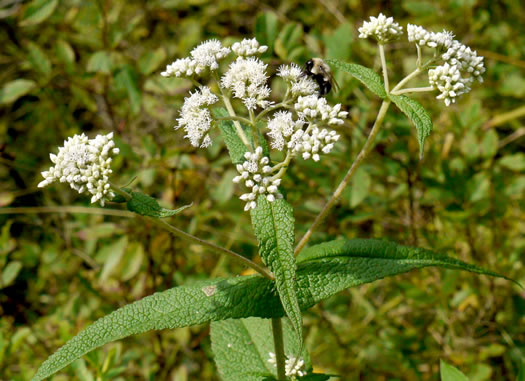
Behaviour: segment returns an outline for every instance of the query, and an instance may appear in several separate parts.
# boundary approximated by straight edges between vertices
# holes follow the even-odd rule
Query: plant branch
[[[389,82],[387,70],[385,55],[384,50],[384,45],[380,43],[378,46],[379,47],[379,51],[381,62],[384,80],[384,84],[386,93],[388,94],[389,92]]]
[[[219,246],[204,240],[185,232],[162,220],[150,217],[142,217],[177,236],[191,242],[207,247],[220,254],[224,254],[249,267],[270,280],[274,279],[273,275],[265,269],[254,262],[243,256],[228,249]]]
[[[428,92],[436,90],[431,86],[426,86],[428,87],[421,87],[411,88],[401,89],[396,91],[392,91],[391,94],[396,95],[400,95],[405,93],[418,92]]]
[[[381,126],[391,102],[390,100],[384,100],[378,112],[375,122],[369,135],[363,147],[343,179],[329,200],[325,205],[322,210],[317,216],[307,232],[302,238],[294,250],[294,254],[297,255],[305,246],[311,237],[314,231],[324,219],[331,209],[336,203],[358,168],[362,162],[368,155],[372,149],[374,141],[380,130]]]
[[[279,103],[265,109],[258,114],[255,118],[255,122],[259,121],[262,117],[268,113],[278,109],[281,108],[288,108],[289,106],[289,101],[284,101]]]
[[[275,165],[272,169],[272,171],[274,171],[279,168],[279,172],[273,176],[272,177],[271,179],[272,181],[280,178],[286,173],[288,166],[293,156],[292,152],[290,148],[287,152],[286,156],[284,161]]]
[[[238,121],[247,124],[251,124],[251,121],[246,118],[239,116],[228,116],[226,117],[218,117],[214,118],[214,120],[219,121]]]
[[[278,378],[278,380],[286,380],[285,363],[284,345],[283,338],[283,334],[282,323],[280,318],[272,318],[272,329],[274,342],[274,346],[276,358],[276,363]]]
[[[185,232],[182,230],[160,219],[144,216],[140,216],[144,219],[166,230],[179,237],[191,242],[207,247],[220,254],[224,254],[253,269],[268,279],[274,279],[273,275],[264,268],[254,262],[243,256],[228,249],[224,248]],[[113,191],[123,197],[128,201],[131,199],[131,195],[113,184],[111,184]],[[139,216],[138,214],[134,214]]]

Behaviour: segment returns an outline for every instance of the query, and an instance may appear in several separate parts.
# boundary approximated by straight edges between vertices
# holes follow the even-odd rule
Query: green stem
[[[381,62],[384,80],[385,90],[388,95],[389,92],[389,82],[387,70],[385,55],[384,50],[384,45],[380,43],[378,46],[379,46],[379,51]]]
[[[314,231],[320,224],[337,201],[360,165],[372,150],[374,141],[379,132],[386,114],[391,102],[390,100],[384,100],[380,108],[374,124],[366,142],[343,179],[329,200],[325,205],[320,213],[316,217],[313,223],[307,232],[302,238],[296,247],[294,253],[296,255],[303,249],[311,237]]]
[[[275,165],[271,170],[275,170],[279,168],[279,172],[273,176],[272,175],[271,181],[281,178],[286,173],[288,166],[293,156],[291,150],[289,149],[286,156],[284,161]]]
[[[218,117],[214,118],[214,120],[219,121],[238,121],[247,124],[251,124],[251,121],[246,118],[238,116],[228,116],[226,117]]]
[[[243,130],[238,120],[233,119],[233,123],[235,127],[240,138],[245,145],[245,146],[249,148],[250,144],[248,139]],[[223,92],[221,88],[221,90],[223,102],[230,116],[236,118],[237,116],[229,99]]]
[[[280,318],[272,318],[272,328],[274,343],[278,380],[286,380],[285,363],[284,345],[282,323]]]
[[[274,279],[273,275],[265,269],[254,262],[243,256],[228,249],[219,246],[204,240],[185,232],[162,220],[156,218],[141,216],[142,218],[168,231],[177,236],[186,240],[209,248],[218,253],[227,255],[233,258],[237,261],[253,269],[268,279]],[[112,183],[112,190],[123,197],[128,201],[131,199],[131,195],[121,189]]]
[[[259,121],[262,117],[268,113],[278,109],[281,108],[288,108],[290,102],[288,101],[284,101],[272,106],[267,108],[259,113],[255,118],[255,122]]]
[[[396,91],[392,91],[391,94],[396,95],[400,95],[405,93],[420,92],[428,92],[436,90],[431,86],[427,86],[429,87],[423,87],[411,88],[401,89]]]
[[[253,110],[250,109],[249,111],[249,115],[250,119],[249,123],[251,126],[253,138],[254,143],[256,147],[259,146],[260,146],[259,136],[256,125],[257,124],[255,118]]]

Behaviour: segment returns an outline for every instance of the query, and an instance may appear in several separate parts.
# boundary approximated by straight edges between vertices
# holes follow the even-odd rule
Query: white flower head
[[[430,32],[418,25],[408,24],[407,29],[408,40],[415,43],[421,47],[425,46],[431,48],[443,48],[448,49],[452,44],[454,35],[451,32],[444,30],[438,33]]]
[[[167,77],[174,76],[178,77],[185,76],[190,76],[194,74],[197,63],[193,60],[189,58],[183,58],[175,61],[167,66],[165,71],[161,73],[162,76]]]
[[[183,127],[186,133],[185,137],[189,139],[192,146],[204,148],[211,145],[211,139],[207,133],[211,127],[211,115],[209,110],[206,106],[212,105],[218,101],[218,97],[212,93],[208,87],[203,86],[188,97],[185,100],[180,113],[180,118],[177,119],[178,125],[174,127],[177,129]]]
[[[195,72],[198,74],[206,68],[209,68],[210,70],[214,70],[218,69],[218,61],[223,58],[227,56],[230,52],[229,48],[225,47],[217,40],[209,40],[202,43],[198,46],[192,50],[190,54],[192,58],[196,63],[196,67]]]
[[[299,96],[294,106],[299,116],[314,119],[319,119],[323,121],[327,121],[329,125],[341,124],[345,123],[343,119],[347,117],[348,112],[344,111],[341,111],[341,104],[338,104],[333,107],[329,105],[326,99],[317,95],[310,95],[306,96]]]
[[[303,370],[305,364],[303,358],[297,358],[293,356],[286,356],[287,358],[285,362],[285,374],[287,377],[296,376],[302,377],[307,375],[307,372]],[[268,362],[276,367],[277,361],[275,353],[269,351],[269,357]]]
[[[273,102],[267,100],[270,94],[271,90],[266,84],[267,78],[266,71],[267,65],[255,57],[238,57],[235,61],[231,63],[228,70],[221,79],[221,84],[223,88],[230,89],[233,93],[234,97],[240,98],[248,109],[252,110],[257,107],[266,108]]]
[[[262,147],[257,147],[254,153],[246,152],[244,156],[245,160],[242,164],[239,164],[235,167],[240,174],[233,179],[233,183],[239,183],[243,181],[246,187],[250,188],[251,191],[240,196],[241,200],[246,202],[244,210],[247,211],[254,209],[257,205],[256,201],[259,195],[264,195],[269,202],[273,202],[277,199],[283,198],[282,194],[278,191],[278,187],[282,179],[274,179],[270,176],[271,170],[269,157],[263,156],[263,151]]]
[[[188,77],[194,74],[199,74],[207,68],[213,71],[219,68],[218,61],[225,57],[230,53],[230,49],[224,46],[217,40],[209,40],[202,43],[191,51],[189,57],[178,59],[167,66],[165,71],[161,72],[161,75],[165,77],[175,76],[177,77],[186,76]]]
[[[459,69],[456,65],[450,65],[446,63],[443,65],[439,66],[434,69],[429,70],[428,74],[429,76],[429,83],[433,87],[441,92],[437,97],[437,99],[443,99],[448,107],[451,103],[455,103],[456,98],[461,95],[470,91],[471,90],[470,86],[473,81],[472,77],[463,78]]]
[[[449,48],[442,56],[443,60],[444,60],[451,65],[455,65],[464,73],[471,76],[481,82],[483,82],[482,75],[485,71],[484,62],[484,57],[477,55],[477,52],[455,40],[454,41]]]
[[[371,16],[370,21],[364,21],[363,26],[358,29],[359,33],[359,38],[365,38],[372,37],[376,39],[379,43],[385,43],[397,39],[403,32],[402,27],[397,23],[396,23],[392,17],[387,17],[381,13],[376,17]]]
[[[268,46],[261,46],[258,41],[254,38],[250,39],[244,39],[240,42],[237,42],[232,45],[232,51],[239,56],[250,56],[263,53],[267,51]]]
[[[44,187],[56,181],[65,182],[69,183],[72,189],[80,193],[92,194],[91,201],[93,203],[99,201],[103,206],[105,200],[114,197],[114,193],[110,190],[109,176],[112,172],[110,165],[112,161],[112,156],[119,153],[118,148],[114,148],[113,133],[105,135],[98,135],[93,139],[89,139],[83,134],[70,137],[64,142],[64,146],[60,147],[57,155],[50,154],[51,161],[56,165],[41,173],[44,179],[37,187]]]
[[[299,154],[306,160],[311,158],[315,161],[319,161],[322,153],[326,154],[330,153],[333,148],[335,143],[339,140],[339,136],[336,131],[325,129],[320,130],[317,126],[311,126],[313,127],[306,130],[307,131],[299,130],[292,135],[287,147],[292,150],[292,152]]]
[[[289,65],[282,65],[278,68],[277,75],[285,81],[289,87],[293,96],[304,96],[316,94],[318,91],[319,86],[313,79],[309,77],[304,75],[303,70],[297,65],[293,63]]]
[[[297,82],[303,75],[303,70],[297,65],[293,63],[289,65],[282,65],[278,68],[277,75],[287,82],[294,83],[292,82]]]
[[[279,111],[273,115],[273,118],[269,120],[267,126],[269,130],[268,135],[271,139],[271,147],[280,151],[282,151],[285,146],[294,132],[298,130],[303,128],[304,121],[300,119],[296,121],[293,120],[292,113],[287,111]]]

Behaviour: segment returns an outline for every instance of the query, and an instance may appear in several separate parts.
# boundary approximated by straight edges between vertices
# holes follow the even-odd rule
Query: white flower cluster
[[[328,125],[336,125],[345,123],[343,119],[347,117],[348,112],[344,111],[341,111],[341,104],[337,104],[333,107],[329,105],[326,99],[317,95],[311,95],[307,96],[299,96],[295,105],[294,106],[300,117],[319,118],[323,121],[327,121]]]
[[[306,371],[302,370],[305,364],[303,359],[298,359],[293,356],[287,356],[285,363],[285,374],[287,377],[296,376],[302,377],[307,375]],[[275,366],[277,365],[276,355],[272,352],[269,352],[269,356],[268,363],[269,363]]]
[[[230,49],[224,46],[217,40],[208,40],[199,45],[190,52],[190,57],[179,59],[175,61],[171,64],[167,65],[166,70],[160,74],[165,77],[174,76],[178,77],[183,76],[190,76],[194,74],[199,74],[207,68],[214,70],[219,69],[218,61],[226,56],[230,53]]]
[[[437,99],[443,99],[447,107],[448,106],[455,101],[456,97],[468,92],[471,90],[470,85],[473,81],[472,77],[462,78],[459,70],[457,66],[446,63],[443,65],[439,66],[434,69],[429,70],[428,75],[430,85],[441,92],[441,94],[437,96]]]
[[[305,123],[304,121],[300,119],[294,122],[291,112],[284,111],[280,111],[274,114],[273,118],[268,121],[267,126],[269,130],[268,135],[271,139],[271,147],[280,151],[282,151],[285,146],[289,141],[291,136],[297,131],[302,129]]]
[[[453,39],[454,35],[450,32],[445,30],[438,33],[430,32],[420,26],[408,24],[407,29],[408,38],[410,42],[415,42],[417,45],[440,49],[443,64],[428,71],[430,85],[441,92],[436,99],[442,99],[447,106],[455,102],[457,97],[470,91],[472,83],[476,80],[482,82],[482,75],[485,71],[483,57],[477,55],[477,53],[458,41]]]
[[[239,56],[250,56],[263,53],[267,51],[268,46],[260,46],[259,42],[254,38],[252,39],[244,39],[240,42],[234,43],[231,48],[233,52]]]
[[[434,33],[436,32],[430,32],[418,25],[408,24],[407,27],[407,33],[409,42],[414,42],[421,47],[426,46],[431,48],[435,48],[440,47],[447,49],[452,45],[454,35],[450,32],[445,30],[442,32]]]
[[[218,101],[218,97],[212,93],[208,87],[203,86],[188,97],[185,100],[180,113],[180,118],[177,119],[178,125],[173,128],[178,129],[183,127],[186,133],[185,137],[189,139],[192,146],[204,148],[210,146],[212,142],[211,139],[207,133],[211,127],[211,115],[209,110],[206,106],[212,105]]]
[[[472,51],[470,47],[462,44],[458,41],[454,40],[452,44],[446,52],[442,56],[443,59],[451,65],[458,66],[459,70],[469,74],[480,82],[483,82],[482,75],[485,71],[484,62],[484,57],[478,56],[476,51]]]
[[[385,43],[397,39],[403,32],[402,27],[397,23],[395,23],[392,17],[387,17],[381,13],[376,17],[372,16],[368,22],[364,22],[362,27],[358,28],[359,34],[359,38],[367,38],[371,36],[375,38],[379,43]]]
[[[244,156],[246,160],[242,164],[238,164],[236,168],[240,175],[235,177],[233,180],[234,183],[239,183],[243,180],[246,187],[251,188],[251,192],[241,195],[240,199],[246,202],[244,210],[247,211],[256,207],[256,200],[259,195],[265,195],[268,201],[272,202],[276,199],[284,198],[278,190],[278,186],[280,185],[281,179],[272,180],[269,175],[272,169],[269,165],[269,158],[263,155],[263,151],[262,147],[257,147],[254,153],[246,152]]]
[[[265,100],[269,97],[271,90],[266,84],[267,78],[266,71],[267,65],[255,57],[238,57],[235,61],[231,63],[228,70],[221,79],[221,83],[222,87],[232,90],[234,97],[240,98],[249,110],[253,110],[258,106],[262,108],[268,107],[272,102]]]
[[[292,136],[288,146],[294,152],[302,154],[303,159],[308,160],[306,159],[312,158],[315,162],[320,160],[319,151],[326,154],[330,153],[335,144],[338,140],[340,136],[335,131],[324,129],[320,130],[317,126],[313,126],[310,132],[308,129],[306,131],[300,130],[296,131]]]
[[[277,75],[281,77],[289,86],[291,92],[294,97],[312,95],[318,92],[318,84],[314,80],[309,77],[304,75],[302,70],[299,66],[295,64],[289,65],[281,65],[278,70]]]
[[[109,176],[112,172],[110,165],[112,161],[111,155],[118,154],[119,152],[118,148],[114,148],[113,133],[105,135],[98,135],[93,139],[89,139],[83,134],[74,136],[69,138],[64,142],[64,146],[60,147],[57,155],[50,154],[50,159],[56,165],[41,173],[44,179],[37,187],[44,187],[56,181],[65,182],[69,183],[72,189],[80,193],[87,193],[92,195],[91,199],[91,203],[99,202],[103,205],[106,198],[111,198],[115,196],[110,189]]]

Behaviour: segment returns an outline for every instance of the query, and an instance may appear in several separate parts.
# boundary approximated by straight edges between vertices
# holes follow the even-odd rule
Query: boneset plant
[[[175,129],[182,129],[192,146],[202,148],[213,145],[211,131],[217,128],[228,149],[231,161],[239,173],[234,179],[259,243],[260,265],[242,255],[191,235],[166,222],[161,218],[175,215],[188,205],[175,210],[164,209],[153,198],[127,187],[121,187],[110,182],[112,156],[119,154],[114,145],[111,133],[90,139],[82,134],[67,140],[57,154],[50,157],[55,166],[42,173],[44,179],[38,186],[47,186],[55,181],[66,182],[80,193],[89,193],[92,202],[124,203],[129,210],[177,236],[239,261],[257,272],[253,275],[208,280],[160,292],[119,309],[83,330],[42,364],[32,380],[41,380],[55,373],[86,353],[109,342],[146,331],[211,323],[211,341],[219,374],[225,380],[327,380],[329,375],[315,374],[303,341],[302,312],[344,289],[428,266],[436,266],[499,277],[496,273],[426,249],[409,247],[379,239],[341,239],[306,247],[311,236],[334,205],[360,165],[370,152],[389,106],[393,103],[414,123],[422,155],[424,142],[432,128],[431,118],[420,103],[404,94],[436,91],[447,106],[469,90],[484,72],[483,58],[455,39],[451,32],[430,32],[417,25],[407,25],[408,40],[414,43],[418,58],[415,70],[394,86],[389,83],[384,46],[403,36],[402,27],[391,19],[381,15],[372,18],[359,29],[361,38],[373,38],[377,41],[383,79],[370,68],[331,59],[326,63],[355,77],[383,101],[366,142],[329,200],[298,244],[294,245],[295,236],[293,207],[286,200],[280,183],[294,160],[329,160],[328,155],[338,142],[339,136],[333,128],[344,123],[347,113],[341,104],[332,105],[320,94],[318,83],[294,63],[280,66],[276,74],[287,86],[282,99],[273,99],[268,82],[267,65],[257,56],[268,50],[254,39],[246,39],[227,48],[216,40],[207,41],[192,50],[189,57],[179,59],[167,66],[162,75],[188,78],[196,87],[185,99]],[[410,88],[405,85],[420,74],[428,74],[429,87]]]

